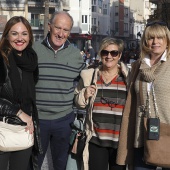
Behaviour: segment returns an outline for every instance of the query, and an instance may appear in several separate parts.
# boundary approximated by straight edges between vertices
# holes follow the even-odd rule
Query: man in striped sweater
[[[39,168],[41,168],[49,143],[50,143],[54,169],[57,170],[65,170],[68,155],[69,143],[69,139],[71,132],[70,124],[74,119],[73,109],[72,108],[74,92],[73,81],[77,77],[84,66],[83,60],[80,54],[79,50],[69,43],[68,39],[71,29],[73,25],[73,19],[67,12],[62,11],[58,12],[55,12],[50,20],[49,25],[49,31],[45,39],[41,42],[35,42],[33,47],[36,52],[38,56],[39,74],[39,81],[36,86],[36,102],[39,116],[40,130],[42,145],[44,153],[38,156]]]

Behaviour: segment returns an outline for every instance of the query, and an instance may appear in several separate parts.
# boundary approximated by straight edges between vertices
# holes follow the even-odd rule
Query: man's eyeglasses
[[[102,50],[100,54],[102,55],[100,56],[108,56],[109,52],[110,53],[112,57],[117,57],[119,53],[119,51],[115,50],[109,51],[105,50]]]
[[[114,108],[117,104],[117,103],[113,101],[108,99],[109,98],[101,97],[100,100],[101,103],[104,104],[108,104],[109,107],[111,107],[111,109]]]
[[[155,25],[167,26],[168,25],[164,22],[160,21],[152,21],[154,22],[150,22],[146,24],[146,27],[150,26]]]

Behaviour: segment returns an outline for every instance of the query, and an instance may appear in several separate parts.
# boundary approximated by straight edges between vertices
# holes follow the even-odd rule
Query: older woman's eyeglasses
[[[100,56],[108,56],[109,52],[110,53],[112,57],[117,57],[119,53],[119,51],[115,50],[109,51],[105,50],[102,50],[100,54],[102,55]]]
[[[165,22],[161,21],[153,21],[155,22],[150,22],[146,24],[146,27],[150,26],[155,25],[167,26],[167,24]]]

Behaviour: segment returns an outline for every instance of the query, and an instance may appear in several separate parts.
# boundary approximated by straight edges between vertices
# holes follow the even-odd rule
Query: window
[[[115,6],[115,16],[118,16],[118,6]]]
[[[131,33],[132,35],[134,31],[134,27],[132,27],[131,29]]]
[[[118,27],[118,22],[115,22],[115,31],[118,32],[119,26]]]
[[[124,16],[127,17],[128,17],[128,8],[124,8]]]
[[[106,15],[107,15],[108,8],[107,10],[107,4],[103,4],[103,14]]]
[[[124,32],[128,32],[128,23],[124,23]]]
[[[82,15],[82,23],[87,23],[87,15]]]
[[[96,6],[92,6],[92,12],[97,12],[97,7]]]
[[[92,25],[96,25],[98,23],[96,21],[98,20],[96,18],[92,18]]]
[[[39,18],[39,14],[31,14],[31,26],[39,27],[41,23],[40,22]]]
[[[92,0],[92,5],[96,5],[96,0]]]
[[[107,15],[107,9],[103,9],[103,14],[106,15]]]
[[[103,8],[107,8],[107,4],[103,4]]]

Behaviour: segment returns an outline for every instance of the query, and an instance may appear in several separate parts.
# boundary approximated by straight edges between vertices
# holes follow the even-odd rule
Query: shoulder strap
[[[94,82],[94,78],[96,71],[96,70],[95,68],[92,76],[91,83],[90,85],[94,85],[95,83]],[[90,97],[89,100],[87,107],[87,109],[90,105],[91,99],[93,97]]]
[[[96,71],[96,70],[95,68],[92,76],[91,83],[90,85],[94,85],[94,78]]]
[[[144,105],[143,93],[142,86],[142,81],[140,79],[139,84],[139,92],[141,105]]]

